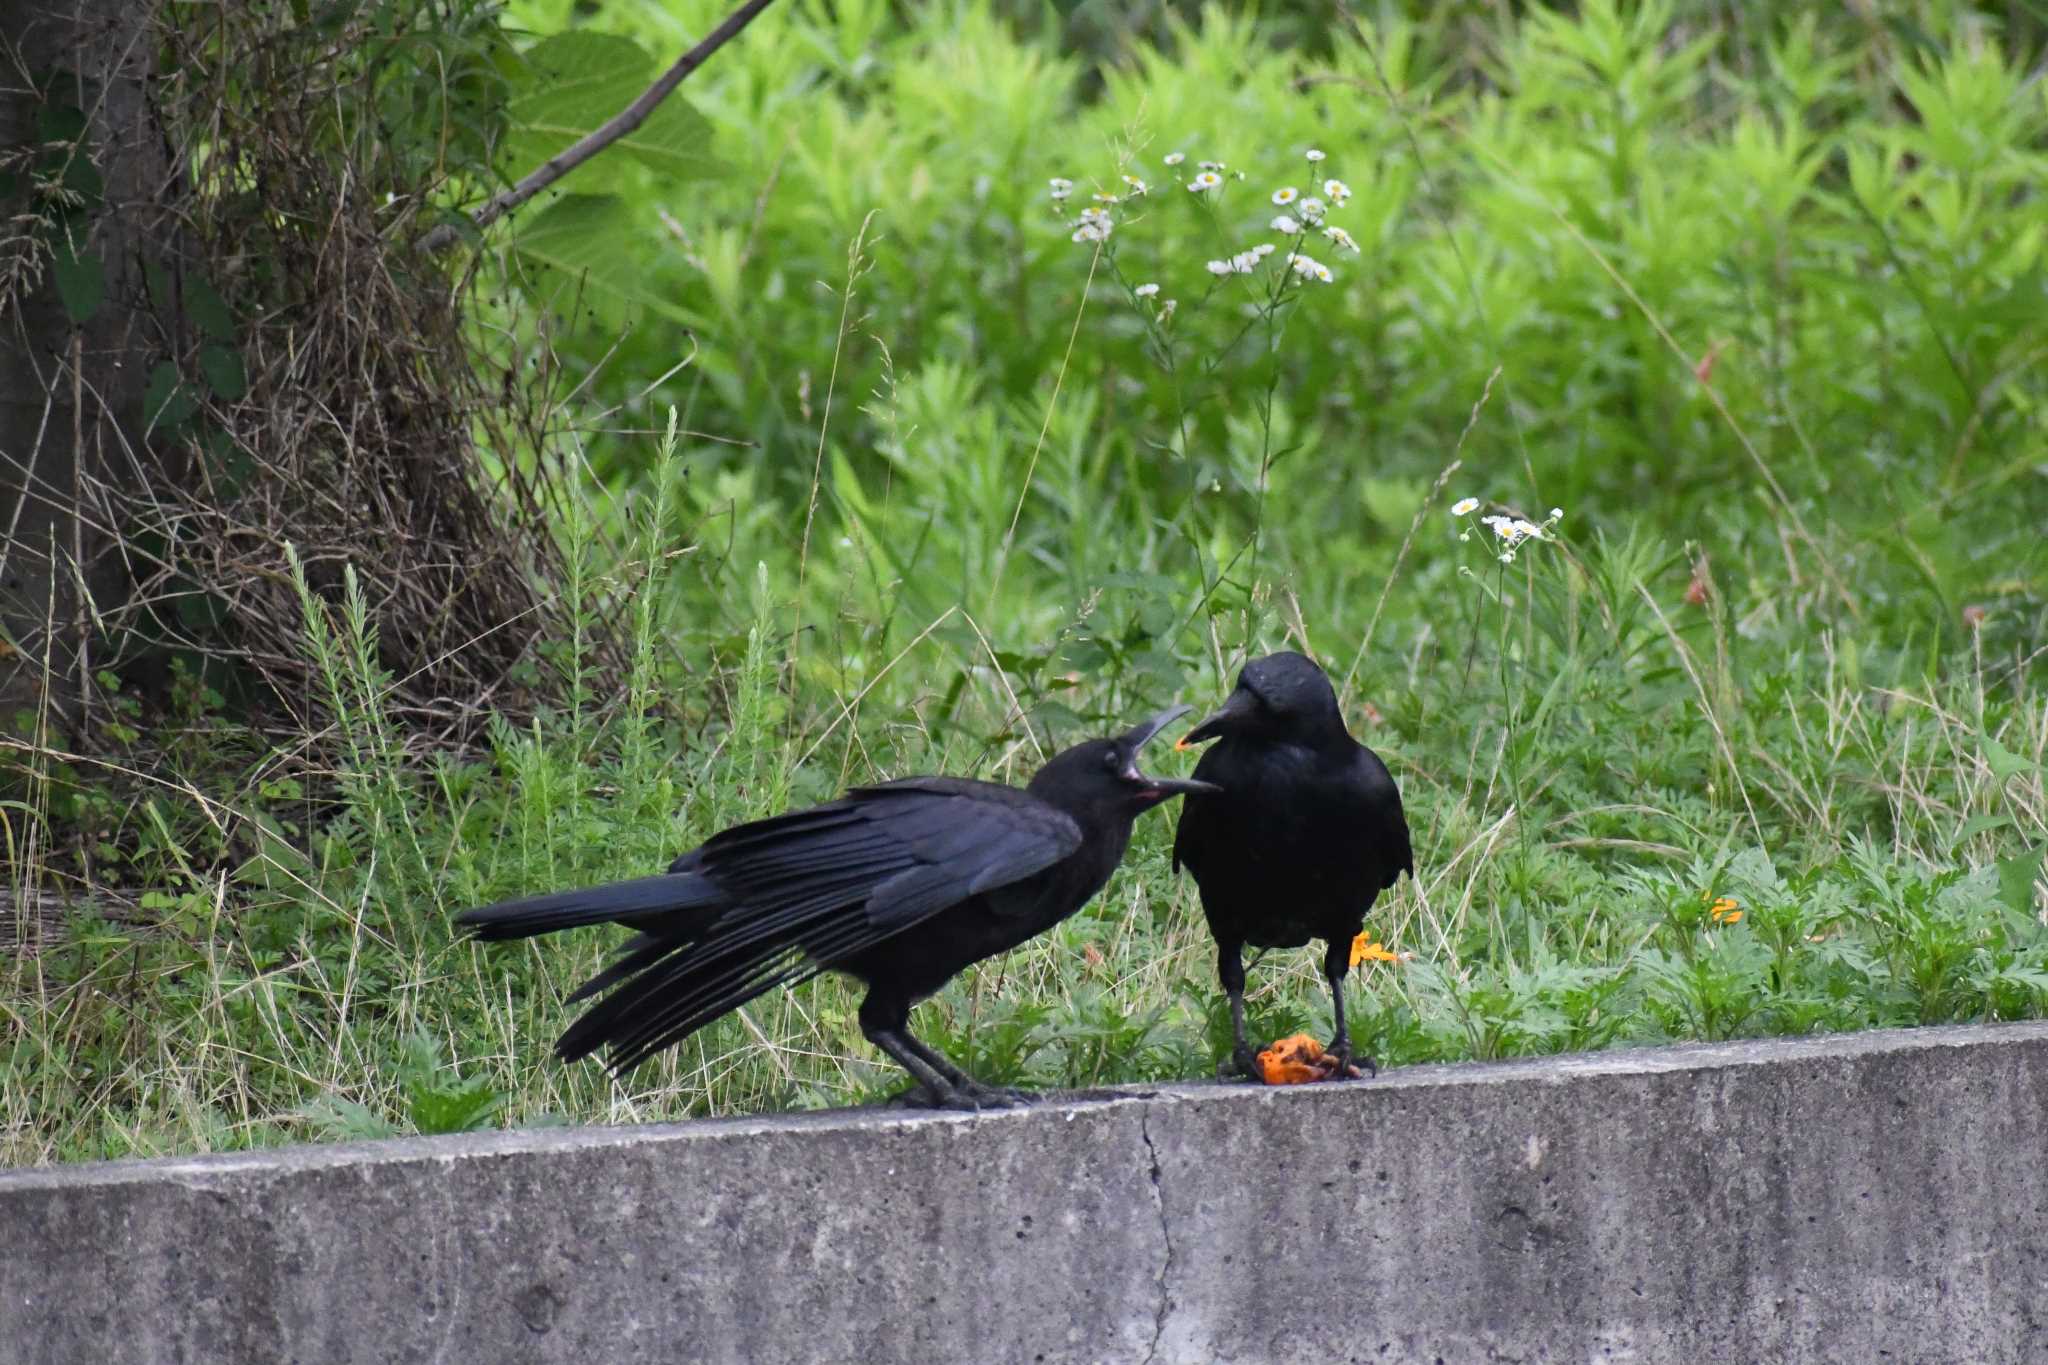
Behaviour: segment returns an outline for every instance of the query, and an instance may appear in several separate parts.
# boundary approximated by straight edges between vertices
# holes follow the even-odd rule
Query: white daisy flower
[[[1187,185],[1189,192],[1200,193],[1215,189],[1222,184],[1221,176],[1213,171],[1205,170],[1193,178]]]
[[[1254,248],[1241,252],[1232,258],[1231,264],[1237,273],[1248,274],[1253,272],[1261,258]]]
[[[1326,264],[1316,263],[1314,270],[1314,278],[1320,282],[1326,284],[1332,283],[1334,278],[1333,273]]]
[[[1324,195],[1333,203],[1340,206],[1344,204],[1351,195],[1351,191],[1347,185],[1340,180],[1332,178],[1325,181],[1323,187]]]
[[[1156,283],[1148,283],[1136,287],[1134,291],[1135,296],[1141,298],[1148,298],[1154,296],[1159,292],[1160,286]]]
[[[1271,202],[1277,206],[1284,206],[1294,203],[1299,196],[1298,191],[1292,185],[1275,190],[1271,196]]]
[[[1258,258],[1263,258],[1273,253],[1276,249],[1273,243],[1267,242],[1262,242],[1252,249]]]
[[[1311,223],[1319,223],[1325,215],[1326,207],[1321,199],[1313,197],[1302,198],[1299,207],[1299,211],[1303,219]]]
[[[1147,193],[1148,187],[1145,181],[1129,174],[1124,174],[1122,178],[1126,185],[1131,196],[1142,196]]]
[[[1098,204],[1113,204],[1119,202],[1119,196],[1105,191],[1095,191],[1091,197]]]
[[[1513,528],[1517,534],[1517,538],[1523,538],[1544,539],[1545,535],[1543,528],[1537,524],[1521,519],[1516,519],[1513,523]]]
[[[1317,163],[1325,160],[1325,153],[1318,149],[1312,148],[1305,153],[1306,159],[1312,163]]]
[[[1198,163],[1200,171],[1211,172],[1220,172],[1226,168],[1226,162],[1205,160]]]
[[[1229,261],[1212,259],[1206,263],[1206,269],[1213,275],[1221,277],[1233,273],[1233,266]]]
[[[1271,229],[1284,235],[1295,235],[1302,231],[1302,224],[1293,217],[1283,214],[1271,219]]]
[[[1479,503],[1476,498],[1467,497],[1453,504],[1450,510],[1452,515],[1461,517],[1469,514],[1478,508]]]
[[[1158,318],[1161,323],[1165,323],[1171,320],[1177,306],[1177,300],[1170,298],[1163,301],[1159,306]]]
[[[1074,186],[1073,181],[1062,178],[1051,178],[1050,183],[1050,196],[1053,201],[1058,202],[1067,199],[1072,193]]]
[[[1168,154],[1163,158],[1163,164],[1170,167],[1177,166],[1183,163],[1185,159],[1184,153],[1176,151]]]
[[[1361,250],[1356,242],[1344,228],[1334,225],[1328,225],[1321,229],[1321,234],[1339,249],[1357,253]]]

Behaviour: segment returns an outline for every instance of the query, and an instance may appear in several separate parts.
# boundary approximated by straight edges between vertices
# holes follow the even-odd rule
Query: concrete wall
[[[480,1361],[1255,1362],[1338,1361],[2048,1361],[2048,1023],[1400,1070],[1375,1082],[1279,1090],[1189,1085],[971,1117],[854,1112],[610,1130],[551,1130],[25,1171],[0,1176],[0,1362]]]

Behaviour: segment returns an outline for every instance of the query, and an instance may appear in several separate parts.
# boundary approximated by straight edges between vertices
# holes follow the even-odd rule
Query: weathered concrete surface
[[[0,1176],[0,1359],[7,1362],[654,1361],[1078,1362],[1519,1361],[2048,1361],[2048,1023],[1607,1054],[1495,1065],[1404,1069],[1372,1083],[1280,1090],[1190,1085],[979,1116],[845,1113],[611,1130],[552,1130],[26,1171]]]

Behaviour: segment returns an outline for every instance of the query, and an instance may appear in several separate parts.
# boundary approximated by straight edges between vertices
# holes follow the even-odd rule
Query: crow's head
[[[1168,725],[1190,712],[1192,707],[1178,705],[1161,712],[1120,735],[1083,742],[1056,755],[1033,778],[1028,789],[1064,807],[1127,807],[1135,813],[1177,795],[1220,791],[1213,782],[1148,775],[1140,767],[1139,754],[1144,745]]]
[[[1242,669],[1235,689],[1222,707],[1201,722],[1177,743],[1178,749],[1225,736],[1309,742],[1346,733],[1334,690],[1322,668],[1304,654],[1285,650],[1253,661]]]

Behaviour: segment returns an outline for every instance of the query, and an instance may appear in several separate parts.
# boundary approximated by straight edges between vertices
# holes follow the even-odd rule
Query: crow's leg
[[[912,1037],[907,1030],[908,1002],[878,999],[872,990],[860,1007],[859,1018],[864,1037],[903,1067],[923,1088],[928,1105],[935,1108],[975,1110],[1003,1106],[1005,1101],[972,1081],[966,1074]]]
[[[1351,938],[1333,938],[1328,942],[1324,963],[1324,972],[1332,994],[1335,1028],[1335,1035],[1328,1050],[1338,1063],[1337,1076],[1342,1077],[1354,1062],[1376,1076],[1376,1065],[1370,1056],[1353,1057],[1345,1010],[1344,984],[1350,968]]]
[[[1227,1074],[1231,1066],[1248,1079],[1263,1080],[1255,1055],[1246,1038],[1243,996],[1246,982],[1241,942],[1219,942],[1218,970],[1220,982],[1229,1002],[1233,1034],[1233,1050],[1230,1062],[1219,1068],[1219,1074]]]
[[[1005,1087],[992,1086],[978,1081],[956,1065],[942,1053],[917,1039],[906,1027],[898,1031],[901,1041],[958,1090],[975,1099],[984,1107],[1005,1107],[1012,1104],[1028,1104],[1038,1098],[1033,1092]]]

